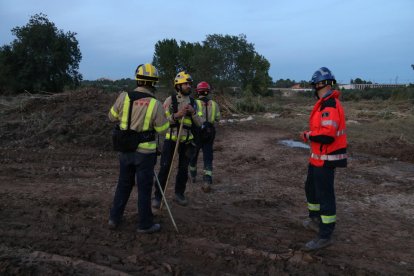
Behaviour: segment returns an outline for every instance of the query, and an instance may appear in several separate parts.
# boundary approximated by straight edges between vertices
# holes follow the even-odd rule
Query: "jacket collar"
[[[328,90],[322,98],[320,99],[325,100],[326,100],[332,97],[333,98],[338,98],[340,94],[341,93],[337,90],[329,90],[329,92]]]
[[[154,96],[155,89],[153,88],[142,86],[138,86],[140,87],[137,87],[133,90],[135,91],[144,93],[148,94],[152,96]]]

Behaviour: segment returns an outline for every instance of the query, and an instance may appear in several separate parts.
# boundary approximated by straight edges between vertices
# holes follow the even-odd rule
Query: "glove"
[[[306,143],[309,141],[309,138],[311,131],[304,131],[301,136],[302,136],[303,141]]]

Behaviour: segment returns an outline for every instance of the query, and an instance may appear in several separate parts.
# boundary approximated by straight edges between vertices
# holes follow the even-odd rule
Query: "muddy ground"
[[[362,144],[351,146],[349,167],[336,172],[337,226],[334,236],[335,243],[330,248],[307,254],[300,248],[316,234],[303,229],[301,222],[307,215],[304,183],[307,167],[308,149],[291,148],[279,143],[283,139],[297,139],[297,133],[286,127],[283,116],[253,116],[253,120],[224,122],[219,125],[215,148],[213,192],[206,194],[201,191],[199,182],[187,184],[187,193],[190,203],[187,207],[178,206],[170,200],[170,205],[180,233],[176,233],[165,209],[155,217],[162,226],[162,232],[151,235],[136,234],[136,188],[132,193],[125,215],[125,221],[116,232],[107,228],[108,214],[118,176],[117,154],[111,150],[109,136],[111,125],[106,120],[106,113],[116,96],[92,90],[54,96],[34,96],[18,101],[4,100],[1,107],[0,212],[0,275],[317,275],[414,275],[414,167],[411,145],[395,145],[392,157],[384,157],[376,147],[369,149]],[[166,196],[171,199],[173,192],[171,184]]]

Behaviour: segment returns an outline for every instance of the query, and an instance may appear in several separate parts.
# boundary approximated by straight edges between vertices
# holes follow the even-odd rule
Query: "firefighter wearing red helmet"
[[[336,167],[347,167],[347,142],[344,110],[338,98],[341,92],[332,89],[336,83],[335,77],[328,68],[322,67],[315,72],[312,77],[311,83],[315,90],[315,95],[317,99],[310,116],[309,130],[301,133],[301,138],[306,142],[310,142],[311,152],[309,159],[308,173],[305,185],[305,189],[308,206],[309,218],[303,222],[305,228],[318,232],[317,237],[306,244],[304,249],[309,251],[320,249],[333,243],[331,237],[335,227],[336,217],[336,205],[334,189],[334,175]]]
[[[220,110],[217,103],[209,97],[211,90],[209,83],[202,81],[197,86],[196,90],[199,97],[196,101],[199,115],[202,119],[202,125],[198,132],[197,139],[197,145],[195,154],[190,163],[190,172],[193,183],[196,182],[197,168],[197,161],[200,148],[203,152],[203,156],[204,170],[202,191],[206,192],[210,192],[212,183],[213,155],[213,145],[215,137],[215,122],[220,121]]]

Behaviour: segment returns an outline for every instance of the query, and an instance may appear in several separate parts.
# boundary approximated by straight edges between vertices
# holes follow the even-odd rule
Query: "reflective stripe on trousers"
[[[320,204],[318,204],[308,203],[308,209],[311,211],[320,211]]]
[[[321,215],[321,217],[322,223],[327,224],[333,223],[336,222],[336,215],[329,216],[323,215]]]

